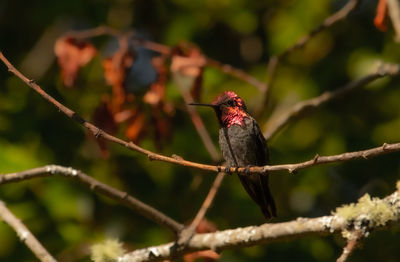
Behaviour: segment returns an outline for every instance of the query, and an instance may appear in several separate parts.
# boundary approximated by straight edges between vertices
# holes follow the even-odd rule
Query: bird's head
[[[203,106],[208,106],[213,108],[216,113],[221,126],[225,127],[229,127],[235,124],[242,126],[243,124],[243,119],[248,116],[247,109],[245,104],[243,100],[237,94],[232,91],[225,91],[218,96],[211,104],[195,103],[191,103],[188,105]]]

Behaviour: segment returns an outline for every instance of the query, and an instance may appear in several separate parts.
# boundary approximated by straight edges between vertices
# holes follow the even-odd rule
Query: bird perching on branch
[[[231,91],[226,91],[219,95],[211,104],[195,103],[190,103],[190,105],[212,107],[216,113],[220,125],[219,134],[219,143],[223,157],[229,167],[239,167],[262,166],[269,163],[269,156],[266,141],[255,119],[249,115],[244,101],[235,93]],[[270,219],[272,217],[276,217],[276,208],[274,200],[269,189],[267,173],[261,174],[252,174],[247,172],[242,174],[238,174],[239,179],[247,192],[250,196],[259,206],[266,219]]]

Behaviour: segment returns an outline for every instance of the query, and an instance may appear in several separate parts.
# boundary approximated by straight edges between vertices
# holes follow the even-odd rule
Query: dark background
[[[1,0],[0,5],[0,48],[11,62],[29,77],[34,78],[47,92],[89,120],[103,93],[112,92],[105,81],[101,61],[115,49],[115,39],[100,36],[93,41],[100,53],[80,72],[76,86],[70,90],[63,86],[52,48],[56,38],[71,29],[85,29],[106,25],[122,30],[134,29],[137,34],[153,41],[172,46],[183,40],[195,43],[207,56],[239,68],[264,81],[269,56],[280,53],[323,21],[326,17],[342,7],[348,1],[308,0],[260,1],[240,0],[108,1],[104,0],[32,1]],[[146,157],[116,145],[109,145],[110,158],[102,158],[96,143],[87,136],[83,128],[61,114],[51,105],[1,66],[0,75],[0,173],[14,172],[49,164],[55,164],[74,167],[106,183],[126,191],[181,222],[187,222],[194,217],[215,177],[214,173],[158,162],[149,162]],[[45,178],[1,186],[0,196],[52,254],[62,261],[89,261],[87,247],[106,238],[119,238],[128,250],[167,242],[173,239],[169,232],[118,203],[93,193],[87,188],[72,181],[59,178]],[[372,25],[377,1],[363,1],[362,5],[346,20],[321,33],[303,49],[290,55],[279,68],[269,103],[258,120],[262,127],[275,108],[285,109],[299,101],[317,96],[325,91],[334,89],[375,70],[379,61],[398,63],[400,58],[399,45],[393,41],[393,31],[381,33]],[[374,82],[344,98],[328,104],[287,128],[269,141],[272,164],[301,162],[312,158],[315,154],[326,155],[365,149],[400,140],[399,80],[386,78]],[[271,188],[278,207],[278,217],[273,222],[289,221],[298,217],[314,217],[327,215],[338,206],[355,201],[365,193],[380,197],[392,193],[400,173],[399,152],[372,159],[309,168],[293,175],[278,171],[271,176]],[[222,252],[222,261],[334,261],[340,254],[345,241],[339,236],[305,237],[297,240]],[[162,142],[163,148],[156,148],[152,136],[144,134],[139,143],[142,147],[167,155],[176,154],[195,162],[212,163],[185,110],[184,103],[171,79],[167,86],[167,100],[175,105],[176,110],[172,120],[172,137]],[[246,194],[235,176],[227,176],[207,216],[220,230],[265,223],[258,208]],[[222,91],[233,90],[246,100],[250,113],[260,100],[258,89],[212,68],[205,68],[201,101],[209,102]],[[374,233],[363,242],[363,248],[356,251],[349,261],[397,261],[400,255],[398,227]],[[0,224],[0,261],[34,261],[33,256],[8,225]],[[127,82],[130,91],[140,96],[156,75],[151,67],[136,65]],[[218,125],[212,110],[198,109],[213,139],[217,145]]]

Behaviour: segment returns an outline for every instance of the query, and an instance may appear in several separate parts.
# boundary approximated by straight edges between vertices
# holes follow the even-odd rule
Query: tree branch
[[[354,250],[360,240],[361,240],[362,236],[362,232],[361,232],[358,230],[353,233],[352,238],[348,240],[347,244],[343,249],[343,251],[339,258],[338,258],[336,262],[345,262]]]
[[[222,172],[220,172],[216,177],[203,203],[196,216],[192,222],[190,226],[194,230],[199,224],[204,217],[207,211],[211,205],[226,174]]]
[[[63,105],[48,94],[42,89],[34,81],[27,78],[12,65],[4,56],[0,51],[0,60],[2,60],[11,72],[18,77],[38,93],[46,100],[54,105],[58,110],[85,127],[95,135],[95,137],[103,137],[104,139],[126,147],[127,148],[145,155],[151,160],[156,160],[175,164],[204,170],[208,171],[232,173],[236,172],[243,173],[249,172],[254,173],[264,173],[267,171],[274,171],[285,170],[292,173],[298,170],[318,165],[330,163],[347,161],[364,158],[365,159],[393,152],[400,151],[400,143],[388,144],[383,144],[382,146],[360,151],[350,152],[337,155],[327,156],[320,156],[317,154],[313,159],[303,162],[295,164],[269,165],[261,166],[257,166],[249,168],[243,167],[230,167],[202,164],[185,160],[180,157],[169,157],[159,154],[153,152],[138,146],[132,142],[127,142],[111,135],[85,120],[75,112]],[[400,68],[396,66],[396,75]],[[365,78],[369,78],[372,76],[368,76]]]
[[[214,181],[202,205],[197,213],[195,217],[189,226],[180,232],[180,236],[177,242],[178,245],[186,245],[191,238],[192,238],[196,231],[197,226],[198,226],[205,216],[205,215],[213,202],[218,191],[226,174],[222,172],[219,172]]]
[[[195,107],[187,105],[194,101],[190,93],[184,88],[181,80],[174,73],[173,78],[175,83],[185,103],[186,108],[191,118],[192,122],[196,129],[204,145],[211,157],[213,161],[217,162],[221,158],[218,150],[214,144],[202,120]]]
[[[354,90],[364,86],[377,79],[382,78],[386,76],[394,76],[400,74],[400,66],[397,64],[384,64],[379,67],[377,71],[361,78],[357,80],[353,81],[342,87],[330,92],[326,92],[319,96],[308,100],[302,101],[296,104],[292,107],[285,113],[279,115],[276,119],[272,118],[265,124],[263,129],[265,130],[264,135],[268,141],[270,139],[280,130],[288,124],[298,119],[303,116],[307,113],[315,109],[328,102],[332,101],[341,97],[349,93]]]
[[[197,234],[189,241],[187,245],[181,248],[173,242],[166,244],[135,250],[121,257],[119,261],[127,262],[136,261],[158,261],[176,258],[184,254],[200,250],[211,249],[218,252],[223,250],[264,244],[298,238],[310,235],[322,235],[330,234],[341,231],[353,226],[352,222],[336,215],[313,218],[299,218],[295,220],[287,222],[270,224],[265,224],[258,226],[251,226],[243,228],[239,228],[203,234]],[[387,203],[394,215],[390,221],[394,221],[398,222],[400,219],[400,193],[397,191],[382,200]],[[368,214],[361,214],[359,219],[368,219]],[[373,229],[370,223],[366,223],[369,230]]]
[[[0,177],[0,185],[9,183],[18,182],[24,180],[41,177],[45,177],[58,175],[78,181],[87,186],[93,191],[107,196],[117,201],[134,210],[148,219],[161,225],[169,229],[177,235],[183,228],[183,225],[177,222],[171,218],[152,207],[131,196],[127,193],[114,188],[95,179],[78,170],[69,167],[65,167],[54,165],[49,165],[42,167],[36,168],[19,172],[2,175]]]
[[[250,75],[242,70],[235,68],[232,66],[228,64],[224,64],[218,61],[211,58],[206,57],[206,64],[209,66],[215,67],[223,72],[241,80],[248,83],[249,84],[255,86],[259,91],[263,91],[266,87],[266,83],[265,83]]]
[[[267,102],[269,98],[270,91],[276,76],[276,70],[282,60],[286,58],[289,54],[296,50],[303,48],[312,38],[324,30],[343,20],[357,7],[361,0],[351,0],[339,10],[330,16],[325,19],[322,23],[311,31],[306,35],[301,38],[294,44],[285,50],[280,54],[271,57],[268,63],[267,70],[267,81],[262,90],[263,99],[259,106],[256,109],[256,114],[259,114]]]
[[[17,234],[20,240],[25,243],[28,247],[35,255],[40,261],[45,262],[57,262],[52,256],[35,237],[23,223],[7,208],[4,202],[0,200],[0,218],[5,222],[11,226]]]
[[[390,18],[392,22],[393,28],[395,32],[395,38],[394,38],[396,42],[400,42],[400,5],[399,0],[387,0],[387,6],[389,13]]]

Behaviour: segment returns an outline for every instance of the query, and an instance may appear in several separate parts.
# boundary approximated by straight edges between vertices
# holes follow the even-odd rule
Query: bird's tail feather
[[[257,174],[253,174],[243,175],[239,174],[239,177],[242,184],[247,192],[251,197],[260,207],[263,214],[266,219],[269,219],[277,216],[276,208],[274,200],[270,192],[268,181],[268,175],[266,174],[261,175]]]

